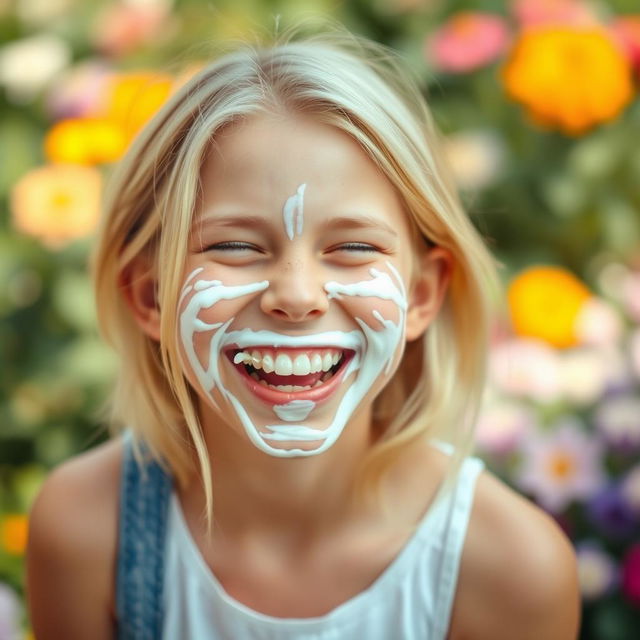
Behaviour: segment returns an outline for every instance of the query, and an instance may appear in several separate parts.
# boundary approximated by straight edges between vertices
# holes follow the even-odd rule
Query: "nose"
[[[329,301],[318,271],[312,263],[299,259],[286,261],[269,280],[269,286],[264,292],[261,299],[261,309],[267,314],[280,320],[291,322],[300,322],[321,317],[328,309]]]

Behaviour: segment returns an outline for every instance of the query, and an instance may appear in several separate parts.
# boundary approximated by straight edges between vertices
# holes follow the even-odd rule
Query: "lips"
[[[250,391],[260,399],[269,404],[285,404],[293,400],[308,400],[317,403],[326,399],[337,389],[345,373],[348,364],[356,353],[351,350],[345,350],[328,347],[316,347],[292,349],[277,349],[268,346],[242,350],[235,348],[225,350],[225,354]]]

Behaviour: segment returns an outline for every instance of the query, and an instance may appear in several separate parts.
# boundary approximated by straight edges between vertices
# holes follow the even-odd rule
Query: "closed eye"
[[[330,251],[344,251],[367,252],[375,252],[382,251],[377,247],[369,244],[356,242],[349,242],[351,243],[346,243],[333,247]]]
[[[228,241],[207,246],[203,251],[226,251],[230,252],[237,251],[256,251],[262,253],[262,250],[258,247],[249,243],[237,241]]]

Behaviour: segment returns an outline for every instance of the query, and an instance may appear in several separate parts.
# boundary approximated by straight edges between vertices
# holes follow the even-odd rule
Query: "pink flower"
[[[511,39],[506,22],[501,16],[479,12],[460,12],[455,14],[443,25],[428,37],[425,47],[425,56],[438,69],[446,72],[459,73],[469,72],[495,61],[506,49]]]
[[[54,119],[73,118],[95,114],[101,105],[106,84],[109,78],[108,70],[104,64],[98,61],[89,60],[70,69],[57,81],[46,97],[46,102],[48,110]]]
[[[524,441],[522,449],[523,457],[522,466],[516,475],[516,480],[521,489],[533,495],[542,507],[553,513],[558,513],[565,509],[573,500],[585,500],[592,496],[602,487],[606,479],[602,461],[603,453],[601,444],[589,437],[575,420],[568,418],[551,431],[536,434]]]
[[[144,3],[112,4],[105,6],[95,22],[92,37],[93,43],[100,52],[116,57],[120,57],[151,41],[156,42],[171,33],[168,17],[169,11],[168,4],[163,2]]]
[[[513,0],[511,10],[517,22],[524,28],[554,25],[560,25],[583,26],[597,24],[597,18],[590,6],[582,0]]]
[[[636,606],[640,606],[640,544],[634,544],[627,552],[623,560],[622,571],[622,590],[626,597]]]
[[[492,402],[485,407],[481,413],[477,426],[476,435],[476,442],[479,448],[490,455],[497,456],[505,456],[516,450],[527,433],[533,431],[537,425],[535,414],[531,409],[514,401],[502,400]]]
[[[610,27],[615,39],[619,42],[634,67],[640,70],[640,15],[626,15],[615,18]]]
[[[499,390],[506,394],[526,397],[540,402],[549,403],[557,400],[561,392],[561,385],[558,353],[544,341],[525,338],[515,338],[496,345],[492,347],[490,355],[490,378]]]
[[[626,310],[635,322],[640,322],[640,271],[629,271],[624,279],[622,283],[622,301]]]

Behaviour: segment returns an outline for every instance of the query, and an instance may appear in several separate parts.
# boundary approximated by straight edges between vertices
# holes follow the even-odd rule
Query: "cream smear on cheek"
[[[211,393],[215,387],[232,405],[250,440],[263,451],[276,457],[291,457],[317,455],[330,447],[337,439],[351,416],[384,369],[388,375],[404,332],[407,303],[405,289],[398,271],[387,262],[391,274],[373,268],[369,271],[372,279],[346,285],[333,281],[325,284],[325,290],[330,298],[340,299],[346,296],[374,297],[395,302],[400,315],[397,323],[384,318],[376,309],[371,313],[380,326],[374,329],[361,319],[355,318],[362,331],[341,332],[337,331],[296,337],[265,331],[242,330],[226,333],[234,317],[223,323],[207,324],[197,317],[201,309],[208,309],[220,300],[258,293],[269,286],[268,280],[229,288],[218,281],[197,280],[193,285],[191,281],[203,268],[197,269],[187,278],[180,301],[192,291],[196,292],[180,315],[180,333],[187,358],[205,392],[217,408]],[[355,371],[356,376],[341,400],[331,423],[326,429],[320,430],[293,423],[304,421],[315,407],[296,400],[273,407],[280,420],[290,423],[267,425],[262,432],[256,427],[243,404],[222,384],[218,364],[224,346],[235,345],[240,349],[266,345],[296,348],[333,346],[355,352],[344,373],[344,381]],[[208,368],[202,367],[195,353],[193,338],[197,331],[215,331],[210,343]],[[271,446],[268,442],[320,442],[319,446],[310,451],[294,447],[284,449]]]
[[[306,182],[298,187],[296,193],[288,198],[283,208],[283,218],[286,233],[290,240],[293,240],[295,235],[302,235],[304,218],[304,195],[306,187]]]

